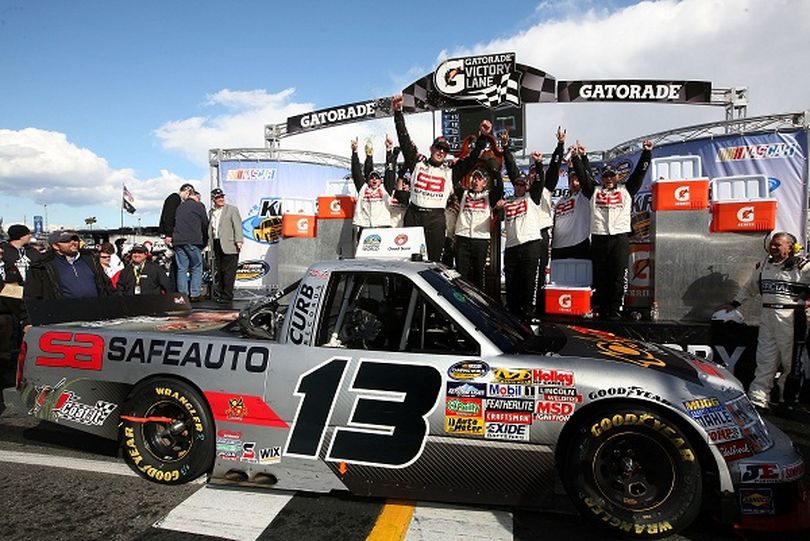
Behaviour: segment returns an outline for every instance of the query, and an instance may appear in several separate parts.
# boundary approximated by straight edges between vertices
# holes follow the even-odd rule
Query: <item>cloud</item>
[[[33,128],[27,128],[17,131],[0,128],[0,193],[10,196],[29,199],[38,205],[49,204],[61,204],[71,207],[97,206],[104,208],[119,208],[122,184],[126,184],[135,197],[135,204],[140,212],[149,213],[160,209],[166,194],[166,186],[178,186],[188,180],[163,170],[159,177],[143,180],[136,178],[132,169],[115,169],[110,167],[106,160],[87,149],[78,147],[69,141],[65,134]],[[207,188],[207,183],[198,182],[200,188]]]

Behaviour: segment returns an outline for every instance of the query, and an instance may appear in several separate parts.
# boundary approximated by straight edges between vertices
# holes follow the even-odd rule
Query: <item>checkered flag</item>
[[[485,107],[492,108],[497,106],[505,102],[509,102],[518,106],[521,104],[520,93],[522,72],[516,71],[502,75],[499,84],[490,86],[481,90],[480,92],[470,95],[470,97],[478,101]]]

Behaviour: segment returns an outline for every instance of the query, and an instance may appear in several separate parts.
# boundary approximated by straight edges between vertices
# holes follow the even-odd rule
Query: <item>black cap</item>
[[[382,179],[382,176],[380,172],[376,170],[372,170],[369,174],[367,178],[367,180],[369,180],[374,177],[379,178],[377,179]]]
[[[31,234],[30,229],[26,226],[22,224],[14,224],[9,227],[7,232],[10,241],[18,240],[22,238],[23,236]]]
[[[225,196],[225,192],[220,188],[216,188],[211,191],[211,198],[214,199],[218,197]]]
[[[617,173],[615,169],[610,165],[606,165],[603,169],[601,177],[613,177],[617,176]]]
[[[185,191],[189,191],[194,192],[194,188],[192,184],[188,183],[184,183],[180,188],[179,191],[181,192]]]
[[[130,253],[136,253],[134,252],[143,253],[148,253],[148,251],[144,245],[142,244],[134,244],[130,250]]]
[[[444,136],[438,136],[434,141],[432,145],[431,144],[432,148],[442,149],[446,151],[446,152],[450,152],[450,144]]]
[[[75,231],[69,230],[60,230],[49,233],[47,241],[49,246],[55,244],[62,242],[67,242],[73,240],[80,240],[79,236]]]
[[[481,177],[486,181],[488,181],[489,177],[489,173],[486,169],[480,168],[476,168],[472,173],[470,177],[470,179],[471,179],[476,176],[480,176]]]

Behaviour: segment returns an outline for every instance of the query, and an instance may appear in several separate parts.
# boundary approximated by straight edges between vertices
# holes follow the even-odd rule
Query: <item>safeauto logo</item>
[[[726,147],[718,149],[716,157],[716,162],[775,159],[786,158],[790,158],[800,154],[801,150],[798,144],[794,142],[781,142],[775,143]]]

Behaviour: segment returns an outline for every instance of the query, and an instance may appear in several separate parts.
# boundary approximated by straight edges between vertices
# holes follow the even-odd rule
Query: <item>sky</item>
[[[122,183],[133,193],[137,214],[124,216],[124,225],[156,225],[163,199],[187,180],[204,193],[209,190],[209,148],[264,148],[264,125],[285,122],[288,115],[394,94],[433,70],[445,58],[495,52],[516,52],[518,62],[548,72],[560,80],[595,79],[708,80],[716,87],[748,87],[748,117],[810,110],[810,2],[801,0],[667,0],[642,2],[582,0],[428,2],[338,2],[196,1],[0,0],[0,213],[4,227],[46,214],[49,228],[83,226],[85,217],[97,217],[96,227],[119,227]],[[548,151],[553,150],[557,125],[592,149],[605,149],[645,134],[724,119],[723,107],[647,104],[527,104],[527,148]],[[382,119],[283,138],[281,148],[324,152],[349,157],[349,139],[372,137],[381,161],[385,134],[394,134],[393,119]],[[434,130],[430,113],[407,117],[412,136],[420,148],[428,147]]]

